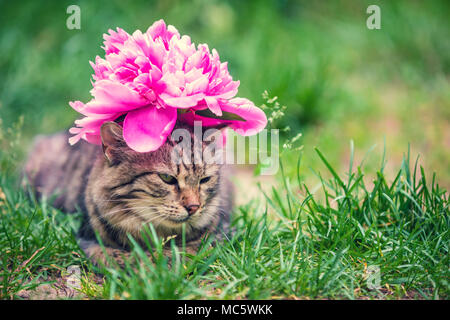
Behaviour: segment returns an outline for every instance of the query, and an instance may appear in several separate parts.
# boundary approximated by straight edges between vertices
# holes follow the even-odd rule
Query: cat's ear
[[[123,138],[123,131],[122,127],[118,124],[114,122],[105,122],[101,127],[100,131],[102,143],[103,151],[106,158],[110,164],[115,164],[120,162],[122,152],[119,150],[126,146],[126,144]]]

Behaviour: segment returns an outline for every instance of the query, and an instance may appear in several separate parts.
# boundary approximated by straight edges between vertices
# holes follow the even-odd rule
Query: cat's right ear
[[[122,152],[119,150],[126,146],[126,144],[123,138],[123,131],[122,127],[118,124],[114,122],[105,122],[101,127],[100,131],[102,143],[103,150],[105,157],[111,165],[116,164],[120,162]]]

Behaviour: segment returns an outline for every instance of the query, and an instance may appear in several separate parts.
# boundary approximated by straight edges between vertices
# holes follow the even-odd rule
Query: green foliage
[[[158,238],[153,226],[149,225],[143,232],[143,238],[146,245],[144,249],[130,236],[130,240],[133,246],[131,258],[127,262],[125,268],[120,268],[114,260],[109,260],[109,267],[105,268],[106,281],[105,292],[109,299],[189,299],[200,298],[206,295],[204,288],[200,287],[198,282],[206,271],[216,255],[208,248],[210,242],[205,240],[195,257],[185,252],[185,245],[181,245],[181,253],[172,240]],[[170,250],[165,249],[165,244],[170,241]],[[150,256],[145,252],[151,252]]]
[[[448,186],[450,181],[448,141],[450,40],[449,36],[449,1],[379,1],[382,13],[382,29],[375,31],[365,28],[365,10],[372,1],[337,1],[329,2],[260,0],[248,1],[146,1],[125,2],[117,0],[102,2],[81,0],[81,30],[68,30],[65,25],[68,2],[2,1],[0,14],[0,182],[0,298],[18,298],[20,290],[29,290],[45,282],[54,283],[70,264],[83,266],[82,293],[90,298],[151,299],[230,298],[346,298],[373,297],[398,298],[416,292],[419,297],[449,299],[448,269],[449,219],[448,194],[438,183]],[[218,50],[223,61],[228,61],[233,77],[241,81],[239,95],[263,105],[273,128],[280,128],[283,133],[282,172],[279,185],[266,195],[265,201],[254,201],[236,209],[234,221],[235,234],[228,242],[212,248],[206,243],[200,256],[192,257],[173,248],[171,260],[161,254],[162,240],[156,239],[151,229],[147,230],[148,245],[157,250],[152,264],[137,244],[133,250],[132,262],[123,270],[113,266],[101,269],[104,278],[98,281],[97,270],[84,257],[73,236],[79,225],[79,215],[66,215],[42,202],[36,202],[17,186],[18,169],[34,135],[68,128],[78,116],[67,104],[72,100],[88,101],[92,71],[88,61],[102,54],[101,37],[109,28],[122,27],[127,31],[146,30],[151,23],[161,18],[177,27],[182,34],[189,34],[195,43],[207,43]],[[409,151],[398,170],[387,165],[384,154],[381,163],[374,157],[363,157],[352,147],[347,151],[347,141],[354,139],[359,151],[369,149],[384,136],[393,163],[400,164],[402,152],[409,141],[412,149],[426,155],[423,169],[416,160],[412,166]],[[382,288],[373,291],[366,288],[369,266],[380,266]],[[301,138],[304,147],[300,161],[297,146]]]
[[[389,184],[383,173],[383,167],[377,172],[371,189],[366,185],[363,167],[349,168],[349,173],[345,179],[341,178],[330,165],[323,154],[317,149],[318,156],[331,174],[331,179],[321,179],[320,188],[314,193],[301,181],[284,177],[283,189],[272,189],[272,193],[265,196],[269,207],[262,211],[261,203],[253,203],[239,208],[234,220],[235,234],[231,239],[213,248],[203,247],[200,254],[188,261],[173,248],[172,268],[167,268],[170,259],[162,257],[162,241],[158,240],[154,231],[148,233],[152,239],[147,246],[156,250],[158,257],[153,265],[139,246],[135,245],[133,262],[124,270],[109,267],[106,278],[111,298],[154,299],[218,298],[233,299],[237,298],[264,299],[280,297],[339,298],[379,297],[392,298],[404,297],[407,292],[419,292],[418,296],[429,299],[447,298],[450,290],[447,280],[449,276],[449,202],[448,193],[440,188],[434,178],[431,184],[427,183],[423,169],[416,166],[410,167],[410,158],[405,158],[396,178]],[[372,290],[367,284],[369,266],[380,267],[380,287]]]
[[[448,192],[440,188],[434,175],[429,183],[422,168],[411,164],[407,155],[394,180],[389,183],[384,174],[384,158],[372,183],[368,183],[364,168],[360,165],[353,169],[353,153],[347,176],[342,178],[331,165],[321,151],[315,150],[331,177],[326,180],[319,172],[320,186],[312,189],[302,181],[300,173],[302,166],[299,160],[297,180],[283,175],[282,188],[274,188],[266,197],[266,202],[253,202],[238,208],[234,215],[234,236],[213,247],[206,240],[197,255],[192,256],[171,244],[171,258],[164,254],[164,243],[171,240],[159,240],[151,224],[145,232],[146,245],[143,249],[131,238],[133,245],[131,258],[123,269],[110,260],[110,266],[97,269],[86,261],[74,238],[74,233],[79,223],[79,217],[61,213],[47,206],[45,202],[37,203],[9,185],[1,184],[0,209],[2,214],[0,233],[2,282],[0,293],[3,298],[15,298],[21,289],[30,290],[45,280],[51,282],[70,265],[83,265],[86,271],[81,292],[92,298],[129,299],[144,299],[241,298],[258,299],[296,297],[305,298],[400,298],[413,292],[426,299],[448,298],[449,292],[449,199]],[[380,288],[370,289],[367,285],[368,270],[370,266],[380,267]],[[102,272],[104,280],[101,286],[89,280],[89,273]],[[150,258],[145,254],[144,249],[150,249],[153,254]]]
[[[5,128],[2,120],[0,117],[0,172],[9,172],[17,170],[17,165],[21,158],[23,149],[20,148],[21,143],[21,139],[22,129],[25,117],[21,116],[16,123],[14,123],[11,127]]]
[[[83,260],[80,256],[79,249],[73,232],[79,227],[79,216],[65,215],[50,207],[45,203],[37,203],[31,199],[23,192],[17,192],[17,188],[9,183],[0,182],[0,271],[0,299],[16,297],[20,290],[30,290],[39,285],[54,282],[55,277],[60,275],[62,270],[71,265],[81,265]]]

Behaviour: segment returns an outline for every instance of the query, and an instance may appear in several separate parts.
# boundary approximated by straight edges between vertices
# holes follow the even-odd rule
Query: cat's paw
[[[121,267],[125,267],[125,261],[130,257],[130,253],[124,250],[107,247],[101,247],[95,240],[91,240],[79,239],[79,245],[86,255],[95,265],[100,266],[110,266],[113,259],[115,263]]]

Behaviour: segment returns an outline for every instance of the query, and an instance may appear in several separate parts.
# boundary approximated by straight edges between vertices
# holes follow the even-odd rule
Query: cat
[[[73,146],[68,145],[69,132],[63,132],[52,135],[37,137],[24,167],[24,175],[38,198],[54,199],[51,205],[68,213],[80,210],[83,214],[83,221],[77,236],[80,246],[89,258],[96,264],[107,263],[107,258],[96,239],[96,232],[105,246],[107,255],[113,257],[119,265],[123,265],[130,253],[130,245],[127,233],[142,244],[142,229],[147,224],[152,223],[158,236],[163,238],[174,237],[177,244],[181,243],[183,224],[185,229],[186,250],[194,255],[202,238],[206,235],[219,237],[228,234],[233,201],[233,190],[229,180],[227,168],[220,164],[203,162],[199,164],[192,161],[184,161],[178,164],[173,161],[172,152],[178,143],[169,136],[166,142],[155,152],[141,153],[131,150],[124,141],[122,127],[115,122],[105,122],[101,128],[102,147],[82,141]],[[185,129],[193,140],[195,136],[193,127],[178,122],[174,129]],[[203,151],[207,147],[207,143],[203,141],[201,146]]]

